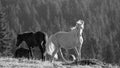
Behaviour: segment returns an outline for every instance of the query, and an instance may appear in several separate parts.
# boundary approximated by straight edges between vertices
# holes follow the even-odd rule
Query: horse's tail
[[[46,48],[46,44],[48,40],[48,37],[47,33],[44,33],[44,38],[42,44],[43,51],[45,54]],[[44,54],[44,56],[45,56],[45,55]]]
[[[44,47],[47,41],[48,41],[48,37],[47,33],[44,32],[44,39],[42,43]]]
[[[47,41],[46,39],[46,44],[45,45],[46,49],[44,55],[45,57],[46,55],[47,54],[52,55],[50,54],[49,53],[49,48],[51,41],[51,37],[48,38],[48,40],[46,36]]]
[[[45,45],[48,40],[48,36],[46,32],[45,34],[45,43],[44,43]]]
[[[63,60],[67,63],[71,63],[75,61],[73,54],[72,56],[73,60],[71,61],[66,60],[63,55],[61,50],[60,48],[60,52]]]
[[[48,54],[52,56],[53,51],[54,53],[55,47],[55,46],[53,42],[52,41],[52,34],[48,39],[45,46],[46,46],[46,50],[44,54],[45,57],[47,54]],[[56,54],[54,58],[58,59],[58,55]]]

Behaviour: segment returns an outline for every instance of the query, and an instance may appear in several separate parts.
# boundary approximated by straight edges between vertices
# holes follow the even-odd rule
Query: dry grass
[[[84,66],[80,65],[72,66],[68,65],[64,66],[61,64],[63,62],[54,62],[52,63],[48,61],[43,62],[39,60],[31,60],[25,59],[21,58],[23,59],[8,58],[9,57],[3,58],[4,57],[0,58],[0,68],[120,68],[118,66],[114,66],[110,65],[102,67],[103,66],[95,65],[91,66],[85,65]]]

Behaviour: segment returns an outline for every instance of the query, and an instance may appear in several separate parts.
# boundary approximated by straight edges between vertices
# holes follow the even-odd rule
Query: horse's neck
[[[82,35],[83,29],[78,30],[76,29],[72,30],[71,33],[73,33],[73,37],[77,39],[79,42],[80,38],[80,37],[82,37]]]
[[[82,36],[83,30],[84,29],[80,29],[79,33],[80,35],[81,36]]]
[[[73,30],[69,32],[73,35],[75,36],[73,37],[78,37],[79,33],[79,31],[75,29],[73,29]]]

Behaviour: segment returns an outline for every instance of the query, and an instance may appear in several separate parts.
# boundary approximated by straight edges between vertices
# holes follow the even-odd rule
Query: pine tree
[[[9,28],[7,18],[7,16],[3,8],[1,9],[0,10],[0,56],[8,56],[12,53],[10,53],[11,46],[10,45],[10,41],[11,39],[9,37],[10,31],[9,33]]]

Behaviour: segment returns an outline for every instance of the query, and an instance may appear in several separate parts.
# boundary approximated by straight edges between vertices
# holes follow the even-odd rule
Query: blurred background
[[[0,56],[11,56],[14,54],[16,46],[15,47],[16,38],[17,34],[31,31],[35,32],[40,30],[46,32],[50,37],[50,35],[62,30],[65,31],[70,31],[70,28],[74,26],[75,26],[77,20],[81,19],[85,21],[85,27],[83,32],[83,36],[84,40],[82,50],[82,58],[85,59],[98,59],[107,63],[118,64],[120,64],[120,0],[0,0]]]

